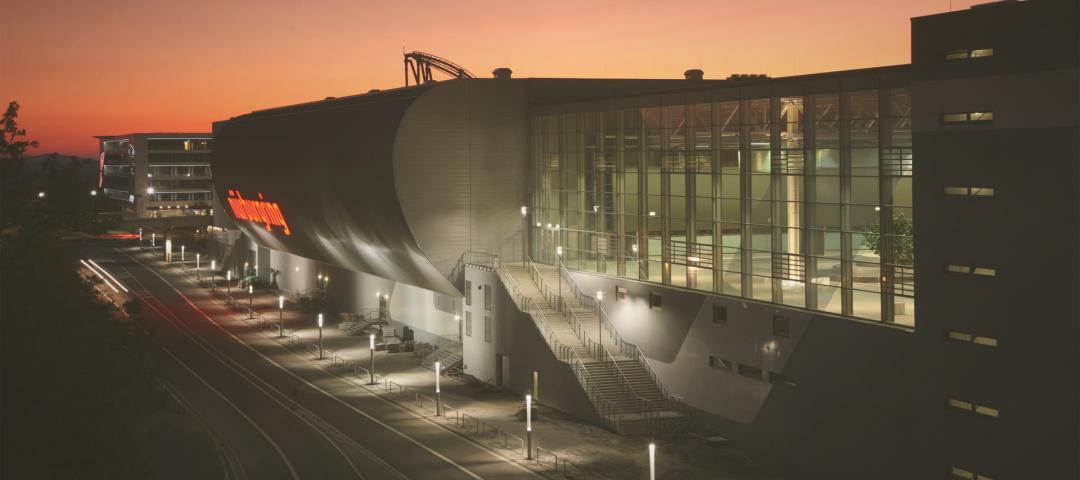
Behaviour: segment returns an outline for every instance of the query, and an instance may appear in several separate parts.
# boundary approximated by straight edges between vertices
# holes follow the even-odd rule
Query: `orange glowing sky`
[[[21,102],[21,123],[42,146],[34,153],[54,152],[95,156],[98,147],[92,136],[140,131],[209,131],[211,122],[256,109],[403,85],[402,49],[427,51],[450,59],[485,77],[495,67],[509,66],[517,77],[615,77],[680,78],[686,68],[702,68],[708,78],[722,78],[731,73],[765,73],[780,76],[909,62],[909,17],[948,11],[950,0],[545,0],[375,1],[353,0],[196,0],[177,2],[146,0],[0,0],[0,100]],[[983,1],[952,0],[954,11]]]

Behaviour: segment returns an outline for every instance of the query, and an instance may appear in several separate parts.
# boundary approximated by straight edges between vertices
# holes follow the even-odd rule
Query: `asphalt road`
[[[79,247],[83,256],[91,258],[141,300],[146,318],[162,344],[161,375],[217,437],[232,478],[271,479],[329,478],[402,479],[495,479],[542,478],[534,472],[456,434],[435,423],[371,393],[347,379],[323,370],[310,356],[289,350],[271,338],[269,332],[254,329],[192,286],[192,280],[150,258],[112,242],[86,242]]]

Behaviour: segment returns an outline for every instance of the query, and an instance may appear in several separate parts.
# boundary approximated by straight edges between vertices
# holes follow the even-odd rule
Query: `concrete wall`
[[[486,79],[455,80],[436,86],[415,101],[404,115],[394,145],[394,180],[399,202],[410,229],[425,255],[444,275],[448,274],[464,251],[471,250],[496,254],[505,259],[520,258],[522,223],[519,207],[524,204],[524,172],[528,147],[526,85],[524,81]]]
[[[574,281],[586,292],[604,291],[604,306],[623,338],[639,346],[669,392],[682,397],[698,412],[696,427],[712,429],[740,444],[777,456],[775,461],[790,463],[793,469],[805,472],[838,475],[834,478],[914,478],[902,459],[914,450],[917,419],[911,400],[922,378],[913,333],[906,329],[842,318],[731,297],[706,294],[584,273],[573,273]],[[790,329],[787,336],[773,334],[773,320],[778,316],[788,319]],[[727,308],[727,323],[713,323],[713,304]],[[733,369],[710,367],[709,356],[731,361]],[[739,364],[761,369],[760,379],[739,373]],[[662,309],[650,309],[648,303],[649,292],[661,294]],[[626,301],[616,303],[615,286],[627,289]],[[777,383],[773,372],[783,375],[784,382]]]
[[[494,272],[467,267],[465,278],[472,282],[472,305],[464,307],[466,311],[473,311],[473,327],[472,336],[463,336],[465,373],[491,384],[497,384],[497,364],[499,356],[508,357],[509,373],[504,388],[523,396],[532,390],[532,374],[537,371],[539,379],[539,393],[537,401],[588,422],[600,424],[601,420],[569,367],[554,356],[543,337],[530,318],[519,311]],[[492,319],[492,339],[490,343],[484,341],[483,319],[486,314]],[[492,310],[486,310],[484,306],[484,295],[482,289],[486,284],[492,287]]]

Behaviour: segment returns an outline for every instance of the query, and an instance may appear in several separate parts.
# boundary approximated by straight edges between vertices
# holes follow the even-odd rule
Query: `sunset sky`
[[[34,153],[96,154],[97,146],[92,136],[140,131],[209,131],[211,122],[256,109],[403,85],[402,48],[429,52],[450,59],[486,78],[494,67],[509,66],[517,77],[615,77],[680,78],[686,68],[702,68],[707,78],[722,78],[732,73],[765,73],[775,77],[909,62],[909,17],[948,11],[949,0],[596,0],[496,1],[230,0],[169,2],[148,0],[0,0],[0,100],[21,102],[21,123],[42,146]],[[952,0],[953,11],[984,1]]]

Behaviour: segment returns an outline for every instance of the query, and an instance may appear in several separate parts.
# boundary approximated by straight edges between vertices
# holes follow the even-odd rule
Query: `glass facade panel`
[[[535,116],[533,122],[534,206],[537,223],[532,233],[532,258],[550,263],[556,246],[564,247],[564,262],[570,268],[704,291],[743,297],[835,314],[914,326],[914,267],[910,90],[903,88],[681,104],[645,104],[641,108]]]

